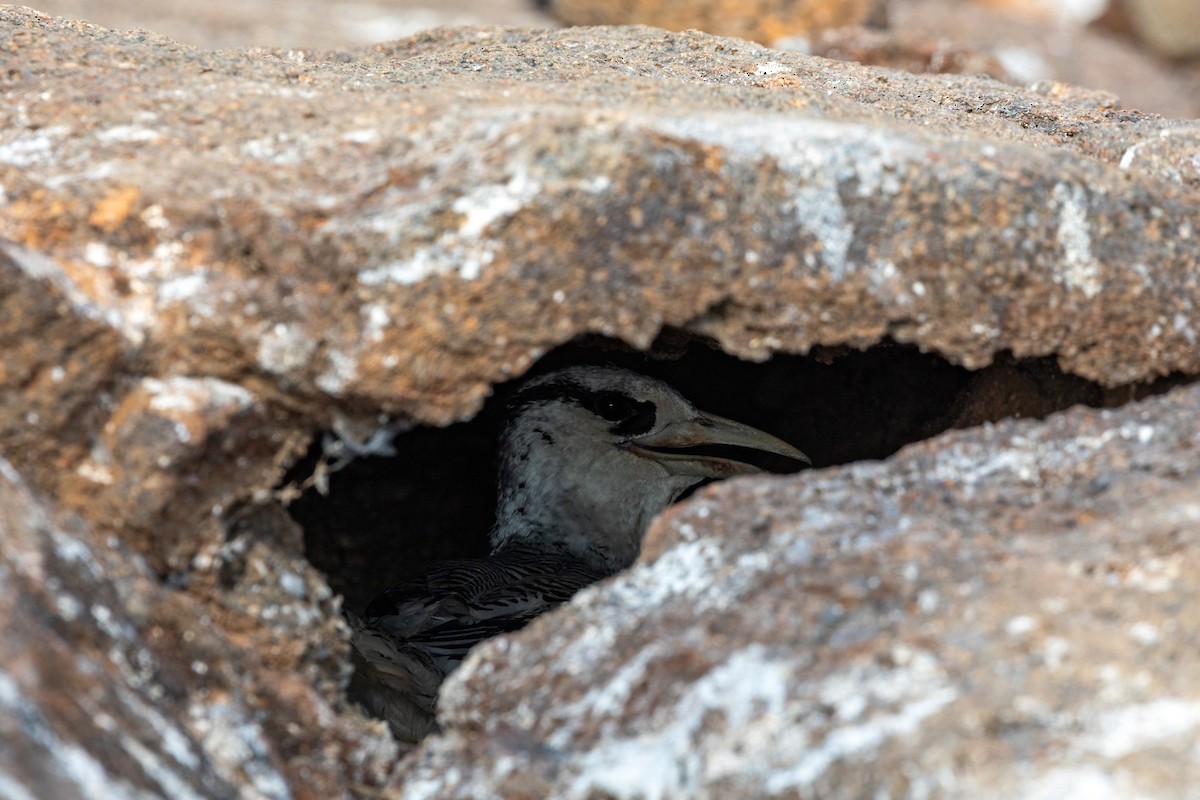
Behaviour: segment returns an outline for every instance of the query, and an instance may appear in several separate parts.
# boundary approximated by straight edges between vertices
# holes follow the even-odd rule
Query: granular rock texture
[[[975,431],[917,447],[895,461],[710,492],[657,531],[650,566],[590,594],[570,613],[615,615],[524,677],[546,676],[526,702],[492,655],[473,662],[446,702],[448,734],[391,771],[394,746],[344,706],[345,636],[325,580],[304,559],[301,532],[273,506],[280,478],[321,429],[361,454],[388,450],[385,431],[470,418],[496,384],[524,373],[546,352],[588,333],[647,349],[666,328],[746,359],[905,344],[969,369],[1037,356],[1102,394],[1138,396],[1138,382],[1199,374],[1200,125],[1121,110],[1110,96],[1053,83],[1025,92],[982,77],[914,75],[839,63],[711,36],[637,28],[552,30],[456,29],[350,51],[200,51],[145,32],[122,34],[0,6],[0,437],[4,581],[0,681],[6,751],[0,785],[35,796],[336,797],[391,787],[429,796],[485,785],[493,763],[499,794],[639,792],[595,778],[612,763],[636,763],[659,733],[709,755],[701,768],[682,762],[678,784],[646,765],[644,797],[736,786],[788,792],[842,775],[851,789],[887,773],[894,794],[950,794],[1055,740],[1055,725],[1101,732],[1112,714],[1166,713],[1186,736],[1194,698],[1171,670],[1190,666],[1186,623],[1167,625],[1195,585],[1186,559],[1192,390],[1120,410]],[[912,729],[936,744],[965,729],[927,727],[954,708],[980,725],[962,744],[981,767],[968,770],[949,744],[913,754],[887,748],[890,737]],[[1101,674],[1059,672],[1036,636],[1045,629],[1141,694],[1096,696]],[[531,665],[538,640],[578,628],[569,616],[543,619],[526,637],[496,643]],[[1141,639],[1179,648],[1152,659],[1112,634],[1127,622]],[[991,398],[966,398],[945,413],[978,423]],[[1156,763],[1173,776],[1189,764],[1167,738]],[[664,645],[638,651],[626,627],[639,619]],[[955,626],[961,598],[976,598],[979,627]],[[1097,580],[1058,581],[1055,553]],[[741,591],[771,618],[738,616]],[[1049,767],[1036,760],[1011,780],[1042,779]],[[1102,757],[1137,746],[1094,739]],[[1086,761],[1090,738],[1061,739]],[[939,790],[942,758],[961,766]],[[1126,574],[1167,588],[1144,595]],[[440,769],[479,754],[478,769]],[[879,752],[878,772],[852,769]],[[792,740],[776,733],[803,716]],[[1093,630],[1105,650],[1082,650]],[[705,707],[714,695],[745,703]]]
[[[554,20],[527,0],[356,0],[352,3],[331,3],[324,0],[259,0],[249,3],[239,0],[37,0],[36,9],[50,15],[80,19],[115,29],[148,29],[184,43],[213,49],[239,47],[335,47],[366,44],[405,36],[439,25],[499,24],[550,26]]]
[[[1200,116],[1200,68],[1185,62],[1170,62],[1156,56],[1131,36],[1121,36],[1071,17],[1096,6],[1086,3],[1040,3],[943,0],[891,0],[888,20],[897,34],[913,34],[950,42],[961,48],[974,48],[998,58],[1015,83],[1026,86],[1050,79],[1107,90],[1120,98],[1124,107],[1186,119]],[[1187,37],[1188,26],[1179,26],[1177,36]],[[1154,2],[1139,4],[1152,13]],[[1198,8],[1187,0],[1179,4]],[[1040,6],[1042,14],[1030,8]]]
[[[508,796],[520,786],[532,797],[1154,797],[1186,797],[1200,774],[1195,747],[1200,735],[1198,604],[1200,589],[1200,389],[1192,388],[1113,412],[1076,410],[1039,424],[1007,422],[912,446],[891,460],[791,478],[738,480],[715,487],[663,517],[649,535],[641,566],[577,597],[570,607],[536,623],[525,636],[486,643],[442,695],[442,717],[451,733],[428,744],[410,770],[404,797],[419,798],[430,781],[439,785],[439,797]]]
[[[701,0],[625,0],[619,3],[608,0],[549,0],[546,4],[548,11],[561,21],[571,25],[645,24],[677,31],[697,29],[720,35],[738,37],[769,44],[783,37],[815,33],[827,29],[866,24],[881,25],[886,18],[886,3],[882,0]]]
[[[194,594],[169,590],[117,536],[100,540],[77,521],[59,517],[39,502],[9,462],[0,458],[0,576],[6,589],[0,599],[0,787],[5,797],[88,798],[322,798],[340,795],[353,782],[380,782],[390,771],[396,748],[335,716],[336,689],[329,685],[330,645],[337,625],[329,590],[291,545],[290,553],[268,552],[269,542],[257,542],[253,553],[236,537],[229,544],[253,579],[225,587],[219,604],[206,604]],[[287,632],[272,640],[271,629]]]
[[[900,70],[912,73],[945,73],[985,75],[1000,80],[1015,82],[997,58],[983,51],[960,46],[949,40],[911,31],[881,30],[859,26],[822,31],[809,38],[786,40],[775,45],[787,49],[794,49],[826,58]]]
[[[493,382],[516,375],[547,350],[581,332],[600,332],[644,347],[666,323],[712,337],[728,352],[754,359],[822,344],[865,346],[891,335],[977,368],[1005,348],[1020,356],[1054,354],[1066,370],[1110,386],[1197,368],[1195,248],[1198,126],[1120,112],[1107,99],[1057,86],[1026,94],[979,78],[922,79],[846,66],[712,38],[632,29],[543,33],[448,31],[329,60],[299,52],[259,55],[202,52],[144,35],[124,36],[9,9],[6,47],[14,68],[0,153],[6,197],[0,232],[34,253],[9,248],[15,286],[59,293],[55,312],[74,320],[77,341],[108,348],[65,393],[54,381],[72,344],[46,343],[35,380],[20,382],[10,419],[79,426],[52,466],[36,444],[11,449],[12,462],[101,526],[140,529],[145,553],[159,571],[178,570],[218,536],[212,519],[248,486],[269,487],[308,429],[382,411],[440,425],[474,412]],[[238,453],[231,469],[198,476],[188,470],[213,452]],[[126,447],[131,438],[172,435],[145,451]],[[146,500],[129,514],[120,506],[134,485]],[[168,502],[178,487],[198,484],[190,502]],[[180,542],[160,531],[208,531]],[[43,317],[25,319],[26,339]]]

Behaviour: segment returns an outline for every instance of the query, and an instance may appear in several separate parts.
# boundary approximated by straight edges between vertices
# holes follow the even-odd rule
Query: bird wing
[[[581,588],[607,576],[569,556],[513,548],[485,559],[445,562],[372,600],[362,619],[350,618],[357,668],[350,695],[370,712],[388,720],[399,739],[417,740],[433,729],[437,689],[473,646],[492,636],[518,630],[535,617],[563,603]]]

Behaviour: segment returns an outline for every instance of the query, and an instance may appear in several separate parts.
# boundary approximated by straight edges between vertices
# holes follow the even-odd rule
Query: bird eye
[[[595,413],[606,420],[615,422],[627,419],[633,415],[634,409],[629,399],[619,393],[603,393],[597,397],[594,406]]]

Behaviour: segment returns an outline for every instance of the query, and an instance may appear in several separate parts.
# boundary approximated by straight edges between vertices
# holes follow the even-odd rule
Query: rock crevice
[[[1097,744],[1104,721],[1196,702],[1178,677],[1195,655],[1174,643],[1168,608],[1193,608],[1188,537],[1192,387],[1106,411],[1076,409],[1040,422],[1002,421],[894,451],[942,429],[1138,399],[1200,373],[1197,251],[1200,125],[1121,110],[1109,98],[1050,85],[1027,92],[980,77],[916,75],[827,61],[729,39],[637,27],[562,30],[448,29],[350,52],[195,50],[143,32],[116,32],[0,7],[0,238],[0,572],[12,578],[0,615],[0,701],[15,712],[0,728],[0,775],[33,796],[168,796],[337,797],[375,787],[466,796],[550,787],[566,796],[636,793],[599,776],[637,752],[706,754],[675,777],[644,771],[643,793],[731,796],[721,792],[953,795],[1016,781],[1053,781],[1049,764],[1013,771],[1013,725],[1099,769],[1142,745]],[[703,493],[657,527],[645,565],[472,660],[446,701],[449,732],[394,769],[395,745],[343,706],[344,641],[328,579],[342,592],[380,556],[386,511],[365,541],[310,512],[302,531],[266,502],[318,431],[413,428],[398,444],[422,453],[457,435],[485,487],[489,396],[507,381],[560,360],[641,359],[628,348],[676,359],[643,361],[698,397],[707,377],[750,392],[764,417],[826,437],[825,454],[784,430],[827,466],[880,457],[775,483],[747,481]],[[605,610],[671,633],[656,645],[590,615]],[[350,468],[344,504],[388,481]],[[1090,733],[1067,740],[1041,720],[1058,709]],[[923,783],[948,764],[981,764],[945,788]],[[1120,768],[1155,797],[1154,770],[1134,757]],[[742,550],[737,536],[780,522],[788,530]],[[795,736],[779,745],[773,725],[821,712]],[[1138,664],[1151,676],[1130,691],[1107,679]],[[530,660],[527,687],[498,665],[507,656]],[[963,628],[944,609],[967,604],[984,624]],[[1053,687],[1062,666],[1093,701]],[[704,588],[712,614],[676,605]],[[925,743],[919,755],[896,744],[902,731]],[[734,754],[715,720],[749,744]],[[393,497],[427,485],[399,475]],[[733,680],[747,670],[764,677],[752,691]],[[679,642],[713,636],[702,657]],[[722,694],[764,711],[710,704]],[[481,524],[473,502],[455,523]],[[763,631],[794,617],[781,640]],[[843,706],[857,686],[867,707]]]

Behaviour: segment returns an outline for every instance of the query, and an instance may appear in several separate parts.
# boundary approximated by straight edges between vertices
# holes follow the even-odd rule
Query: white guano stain
[[[344,133],[339,137],[339,141],[355,144],[369,144],[378,141],[381,137],[380,132],[376,129],[369,128],[361,129],[351,130]]]
[[[206,272],[194,272],[170,279],[160,285],[157,290],[157,298],[164,303],[180,302],[200,298],[209,287],[209,280]]]
[[[1101,715],[1088,725],[1088,732],[1082,740],[1083,748],[1106,759],[1117,760],[1139,751],[1175,741],[1186,747],[1191,746],[1200,731],[1200,701],[1175,697],[1166,697],[1146,703],[1119,708]]]
[[[1081,290],[1089,300],[1102,290],[1100,266],[1093,255],[1090,225],[1087,218],[1087,198],[1083,187],[1058,183],[1053,190],[1053,197],[1059,208],[1057,241],[1062,250],[1063,265],[1062,273],[1065,284],[1070,288]]]
[[[790,68],[783,64],[777,61],[767,61],[755,65],[755,75],[761,77],[767,77],[790,72]]]
[[[1150,646],[1158,642],[1161,638],[1160,633],[1157,627],[1145,621],[1139,621],[1130,626],[1128,633],[1134,640],[1143,646]]]
[[[540,182],[533,180],[526,172],[522,171],[513,175],[505,185],[483,186],[457,199],[453,204],[452,209],[465,217],[460,227],[459,234],[470,239],[477,239],[496,220],[510,216],[515,213],[541,189]]]
[[[303,368],[310,362],[317,347],[317,342],[305,333],[301,327],[294,324],[280,322],[267,329],[260,335],[256,355],[256,362],[267,372],[277,375],[284,375]]]
[[[566,722],[557,728],[547,739],[548,746],[559,748],[569,748],[571,741],[577,733],[578,721],[597,716],[619,717],[636,689],[645,683],[647,669],[651,662],[663,655],[661,648],[652,645],[643,649],[621,667],[613,677],[589,690],[582,698],[556,711],[556,716]],[[598,637],[610,644],[612,637]],[[583,668],[572,670],[576,674],[583,674]]]
[[[979,787],[968,796],[1020,800],[1060,800],[1064,798],[1087,798],[1091,800],[1123,800],[1127,798],[1190,797],[1187,793],[1164,792],[1151,775],[1142,770],[1125,766],[1125,759],[1142,751],[1166,747],[1185,753],[1195,753],[1197,738],[1200,734],[1200,704],[1194,700],[1175,697],[1166,697],[1146,703],[1116,708],[1090,716],[1084,724],[1083,732],[1058,749],[1057,762],[1069,765],[1027,775],[1015,772],[1016,784],[999,790],[995,786]]]
[[[41,253],[27,249],[11,242],[0,242],[0,251],[9,256],[19,269],[31,278],[48,282],[61,292],[71,305],[74,311],[90,319],[104,319],[105,315],[92,300],[66,273],[56,262]]]
[[[40,800],[36,796],[31,793],[12,775],[0,769],[0,796],[6,800]]]
[[[307,156],[303,143],[295,139],[288,132],[280,132],[275,135],[247,141],[241,145],[240,151],[243,156],[254,160],[268,162],[279,165],[288,165],[301,162]]]
[[[420,248],[410,258],[399,260],[359,273],[358,279],[361,284],[375,286],[388,284],[413,285],[430,276],[442,272],[448,253],[438,252],[436,248]]]
[[[196,378],[184,376],[173,376],[164,379],[148,378],[141,381],[141,388],[151,395],[149,406],[152,410],[168,414],[175,413],[189,413],[206,408],[230,408],[242,411],[254,402],[254,394],[241,386],[211,377]]]
[[[162,138],[162,134],[155,130],[137,125],[120,125],[100,132],[96,134],[97,139],[104,144],[129,142],[136,143],[152,142]]]
[[[167,795],[175,800],[204,800],[204,796],[194,791],[185,778],[178,774],[156,753],[132,736],[125,734],[118,737],[121,746],[142,768],[145,774],[157,783]]]
[[[221,773],[231,778],[241,772],[250,783],[243,790],[245,798],[271,800],[289,800],[292,796],[286,781],[273,765],[261,726],[246,716],[245,709],[232,703],[220,702],[208,704],[193,702],[187,711],[190,730],[201,742],[206,753],[213,761]]]
[[[862,723],[842,726],[831,732],[820,746],[805,751],[797,764],[770,777],[766,783],[767,792],[774,794],[809,787],[835,763],[879,749],[889,739],[908,736],[916,732],[924,721],[958,698],[957,690],[949,686],[942,686],[909,701],[893,713],[877,715]]]
[[[825,265],[836,278],[844,278],[847,272],[849,250],[854,238],[855,229],[846,219],[845,210],[835,182],[827,176],[814,175],[809,185],[799,188],[794,195],[794,212],[802,228],[814,236],[822,244],[821,255]]]
[[[965,453],[950,449],[935,462],[928,472],[930,481],[952,482],[960,485],[963,496],[970,498],[984,488],[1002,481],[1011,481],[1030,486],[1041,485],[1043,464],[1039,454],[1033,450],[1013,448],[990,454]]]
[[[112,485],[115,481],[115,477],[111,469],[107,466],[91,460],[84,460],[76,469],[76,473],[88,481],[102,485]]]
[[[684,689],[667,714],[650,714],[636,735],[605,737],[579,759],[565,796],[582,799],[598,793],[648,800],[694,796],[712,785],[738,785],[742,793],[807,794],[834,764],[871,755],[891,739],[914,734],[925,721],[959,697],[931,654],[912,652],[903,666],[887,670],[875,665],[859,665],[814,683],[801,682],[796,671],[802,667],[793,654],[773,655],[765,645],[754,643],[737,652]],[[625,701],[627,684],[648,666],[646,659],[635,659],[612,692],[600,688],[586,695],[597,707],[583,711],[586,717],[610,718]]]
[[[363,320],[363,335],[366,340],[375,343],[382,341],[388,328],[392,323],[391,316],[386,308],[377,304],[371,303],[363,306],[360,312],[360,316]]]
[[[1027,615],[1020,615],[1010,618],[1005,624],[1005,631],[1010,637],[1019,638],[1035,630],[1038,626],[1038,622],[1034,617]]]
[[[21,686],[9,675],[0,670],[0,716],[19,722],[22,734],[32,746],[53,756],[57,778],[78,788],[79,797],[100,797],[122,800],[133,798],[148,800],[157,795],[136,788],[110,775],[103,765],[82,748],[59,737],[37,706],[27,699]]]
[[[328,366],[315,379],[317,386],[328,394],[335,395],[343,391],[357,377],[358,361],[352,356],[338,350],[330,350],[327,354]]]
[[[201,285],[207,278],[204,271],[186,272],[182,268],[185,246],[179,241],[162,241],[155,246],[149,258],[133,259],[125,251],[113,249],[104,243],[90,242],[84,245],[79,255],[84,261],[102,269],[120,269],[127,279],[130,292],[128,298],[118,298],[109,290],[86,292],[53,259],[11,243],[0,243],[0,249],[9,256],[25,274],[32,278],[49,282],[64,295],[76,313],[92,319],[101,320],[134,344],[144,343],[149,328],[156,323],[161,301],[183,300],[194,301],[207,296]],[[156,219],[147,208],[142,218]],[[203,303],[194,303],[193,307],[203,310]]]
[[[653,612],[668,600],[681,597],[694,598],[702,604],[711,597],[715,579],[723,564],[723,555],[720,547],[709,538],[675,545],[649,564],[638,565],[611,583],[589,587],[582,590],[573,601],[585,606],[594,603],[619,603],[633,614]]]
[[[114,259],[111,251],[107,244],[100,242],[90,242],[85,245],[84,252],[84,260],[96,267],[101,268],[106,268],[111,267],[114,263]]]
[[[1072,766],[1055,768],[1030,780],[1025,780],[1016,788],[998,794],[993,787],[980,787],[980,792],[971,796],[992,799],[1001,797],[1005,800],[1072,800],[1077,797],[1089,800],[1132,800],[1118,778],[1109,771],[1095,766]],[[1140,796],[1138,800],[1149,800]]]
[[[431,276],[455,272],[464,280],[475,280],[482,274],[483,268],[493,262],[498,248],[494,242],[486,240],[485,233],[498,222],[514,215],[541,192],[542,184],[523,169],[517,169],[506,183],[482,186],[457,198],[450,207],[462,217],[458,230],[444,232],[434,244],[417,248],[409,257],[360,272],[357,278],[361,284],[371,286],[390,284],[413,285]]]
[[[662,800],[694,794],[701,784],[740,769],[741,758],[729,751],[735,742],[744,742],[752,727],[763,724],[778,728],[787,702],[791,666],[788,662],[771,658],[763,646],[755,644],[735,653],[687,688],[666,725],[636,737],[608,739],[582,757],[577,774],[568,791],[569,797],[590,798],[597,790],[621,797],[640,797],[644,800]],[[705,720],[712,714],[724,716],[726,733],[712,748],[700,748]]]
[[[866,125],[808,119],[782,119],[773,116],[750,114],[722,114],[700,120],[688,117],[653,118],[640,121],[644,127],[670,136],[713,144],[748,160],[772,159],[800,187],[794,190],[788,206],[800,227],[818,241],[820,257],[827,269],[839,279],[863,267],[851,258],[856,231],[842,196],[867,197],[898,194],[904,186],[904,176],[911,166],[927,160],[926,148],[890,133],[885,134]],[[813,252],[806,253],[806,263],[817,264]]]
[[[170,222],[166,217],[162,205],[155,203],[145,208],[139,216],[146,225],[152,229],[161,231],[170,227]]]
[[[0,162],[19,167],[29,167],[42,162],[47,162],[52,160],[56,143],[69,133],[69,128],[62,126],[53,126],[31,132],[18,134],[7,141],[0,141]]]
[[[55,554],[64,561],[82,568],[94,579],[99,579],[103,571],[88,545],[79,539],[57,531],[52,530],[49,535],[53,543]]]

